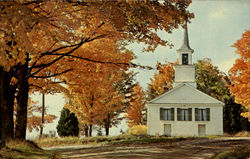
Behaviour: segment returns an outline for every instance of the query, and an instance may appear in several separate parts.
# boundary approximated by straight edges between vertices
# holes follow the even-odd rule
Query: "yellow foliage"
[[[136,126],[132,126],[129,130],[129,134],[132,135],[147,135],[147,126],[143,125],[134,125]]]

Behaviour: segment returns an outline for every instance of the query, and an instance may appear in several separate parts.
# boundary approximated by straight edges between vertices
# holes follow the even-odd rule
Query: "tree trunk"
[[[105,121],[105,135],[108,136],[109,136],[110,120],[110,116],[108,113],[107,119]]]
[[[90,123],[92,124],[89,124],[89,136],[92,137],[92,130],[93,116],[93,112],[90,113],[91,122]],[[91,110],[93,110],[94,104],[94,97],[95,96],[91,95],[91,103],[90,104]]]
[[[108,136],[109,136],[109,124],[105,124],[105,135]]]
[[[12,134],[8,134],[14,131],[9,130],[11,127],[13,130],[13,111],[12,112],[9,111],[13,110],[13,106],[14,105],[9,105],[13,102],[11,100],[14,95],[9,93],[13,92],[11,91],[10,90],[10,82],[11,78],[10,73],[4,70],[3,67],[0,66],[0,148],[6,146],[6,141],[8,141],[11,137]],[[10,116],[11,112],[12,113],[12,116]],[[12,117],[12,120],[11,118]]]
[[[89,136],[92,137],[92,124],[90,124],[89,127]]]
[[[45,95],[43,92],[42,97],[42,113],[41,120],[40,133],[40,137],[42,137],[43,131],[44,122],[44,118],[45,104]]]
[[[6,128],[7,133],[8,137],[7,135],[7,140],[10,140],[14,138],[14,117],[13,119],[14,115],[14,106],[15,94],[16,90],[15,87],[11,86],[10,86],[8,90],[8,102],[9,108],[8,117],[7,121],[8,119],[9,123],[7,126],[7,130]]]
[[[27,76],[28,74],[28,57],[25,64],[20,66],[19,68],[20,72],[18,72],[18,79],[20,82],[17,87],[18,87],[17,104],[17,111],[16,122],[15,137],[16,139],[25,140],[26,136],[27,118],[27,107],[28,101],[29,85]]]
[[[84,128],[85,137],[88,137],[88,128],[89,130],[87,123],[86,125],[85,123]]]

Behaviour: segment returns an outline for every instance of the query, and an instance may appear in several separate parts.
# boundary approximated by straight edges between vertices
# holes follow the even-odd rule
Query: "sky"
[[[193,58],[194,63],[204,58],[210,58],[213,65],[218,67],[222,71],[226,73],[233,65],[236,58],[238,57],[235,53],[235,48],[231,47],[235,42],[241,38],[242,33],[250,29],[250,0],[193,0],[188,9],[195,14],[195,18],[188,24],[189,42],[191,48],[194,49]],[[143,65],[147,65],[155,68],[156,62],[174,62],[177,58],[176,50],[181,46],[183,39],[183,35],[184,31],[181,27],[176,30],[174,30],[172,34],[168,34],[162,31],[159,33],[163,39],[171,41],[175,46],[171,49],[169,47],[163,46],[158,47],[154,52],[142,52],[143,44],[136,43],[129,45],[129,49],[133,50],[137,57],[133,62]],[[47,134],[51,130],[56,131],[56,126],[60,117],[60,111],[62,110],[64,103],[63,95],[58,94],[54,95],[46,95],[46,104],[48,113],[56,115],[57,119],[51,124],[46,124],[43,132]],[[132,71],[139,72],[135,78],[146,91],[147,85],[156,70],[141,70],[135,69]],[[127,128],[125,121],[124,121],[116,128],[111,128],[110,133],[111,136],[118,135],[121,129],[126,132]],[[27,132],[27,138],[33,138],[37,136],[39,132]],[[36,94],[31,97],[41,103],[42,95]]]

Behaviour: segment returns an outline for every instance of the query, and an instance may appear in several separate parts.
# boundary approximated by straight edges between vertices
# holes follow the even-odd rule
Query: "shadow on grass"
[[[7,143],[7,147],[2,148],[0,151],[0,158],[11,158],[15,159],[19,158],[36,159],[48,159],[59,158],[59,156],[54,154],[52,151],[49,151],[43,150],[36,145],[35,143],[28,141],[9,141],[11,142]]]

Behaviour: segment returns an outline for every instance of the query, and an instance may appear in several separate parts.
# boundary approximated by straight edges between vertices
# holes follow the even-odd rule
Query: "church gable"
[[[220,101],[204,93],[185,83],[182,83],[171,90],[156,98],[148,102],[148,104],[159,104],[178,103],[183,104],[194,103],[200,103],[219,104],[223,105],[224,104]]]

